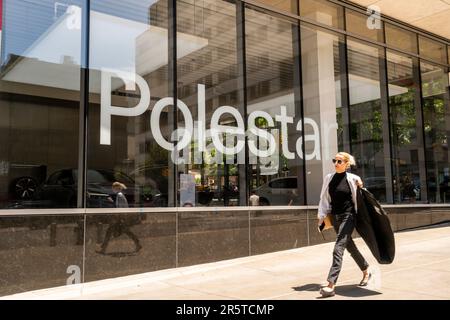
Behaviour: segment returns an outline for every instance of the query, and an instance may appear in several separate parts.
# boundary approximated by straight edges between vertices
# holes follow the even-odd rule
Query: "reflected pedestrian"
[[[294,205],[294,204],[297,200],[298,198],[296,189],[289,191],[287,195],[288,204],[286,205],[290,206]]]
[[[249,199],[250,206],[259,206],[260,204],[260,197],[257,195],[255,190],[252,190]]]
[[[406,176],[403,183],[403,198],[404,200],[408,200],[411,203],[415,203],[416,199],[416,194],[415,190],[416,188],[409,176]]]
[[[106,254],[106,249],[110,240],[112,236],[117,237],[123,234],[125,234],[134,242],[135,246],[135,252],[141,251],[142,247],[137,236],[132,232],[131,232],[130,228],[136,220],[134,216],[130,216],[128,215],[119,215],[118,219],[119,220],[111,224],[110,224],[106,232],[105,238],[98,253],[102,254]],[[116,208],[128,208],[128,202],[125,196],[122,191],[126,189],[125,185],[119,182],[114,182],[112,186],[112,190],[114,194],[115,199],[111,198],[111,197],[107,199],[114,204]]]
[[[355,162],[354,157],[347,153],[343,152],[338,152],[333,160],[335,168],[335,173],[328,174],[324,179],[320,199],[318,215],[318,225],[320,226],[323,222],[325,217],[330,214],[337,237],[333,253],[333,261],[327,279],[328,285],[320,290],[322,297],[327,297],[334,296],[335,292],[335,285],[338,279],[342,266],[344,250],[347,249],[363,273],[363,278],[359,285],[366,286],[371,276],[368,270],[369,265],[357,248],[351,236],[356,224],[357,200],[357,187],[362,188],[363,184],[360,177],[347,171]]]

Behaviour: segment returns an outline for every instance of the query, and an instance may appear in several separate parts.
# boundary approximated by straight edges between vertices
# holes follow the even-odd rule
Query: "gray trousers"
[[[369,265],[368,264],[357,248],[351,236],[352,233],[355,227],[355,217],[353,213],[344,213],[342,214],[338,214],[332,215],[333,226],[337,234],[337,238],[333,252],[333,260],[327,280],[334,284],[337,282],[342,265],[344,250],[347,249],[359,267],[362,272],[367,269]]]

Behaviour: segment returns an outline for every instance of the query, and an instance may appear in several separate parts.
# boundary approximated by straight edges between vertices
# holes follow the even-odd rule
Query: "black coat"
[[[387,214],[373,195],[366,189],[358,188],[357,195],[357,199],[358,209],[356,221],[356,229],[367,245],[376,259],[381,264],[389,264],[393,262],[395,254],[395,241],[393,232]]]

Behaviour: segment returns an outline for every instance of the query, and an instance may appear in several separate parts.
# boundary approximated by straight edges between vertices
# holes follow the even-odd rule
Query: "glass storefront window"
[[[62,174],[65,169],[77,170],[78,162],[78,129],[80,82],[81,25],[82,1],[67,1],[63,3],[47,0],[36,2],[20,0],[3,0],[3,5],[0,95],[0,207],[6,209],[39,208],[68,208],[77,206],[76,176]],[[58,179],[49,179],[57,173],[61,174]]]
[[[228,206],[249,204],[249,192],[263,187],[287,190],[290,196],[282,201],[262,200],[262,204],[315,204],[321,178],[332,168],[329,157],[339,150],[352,151],[359,162],[357,170],[383,202],[390,198],[391,191],[381,179],[387,171],[387,148],[392,154],[393,194],[395,202],[427,201],[427,191],[432,202],[447,201],[438,186],[447,175],[440,153],[433,149],[446,143],[446,115],[440,106],[448,104],[448,70],[423,62],[418,69],[419,59],[395,53],[395,49],[416,54],[419,37],[419,55],[440,64],[450,62],[450,46],[383,21],[371,14],[344,8],[327,0],[259,1],[265,9],[245,4],[245,53],[239,52],[241,41],[235,14],[240,8],[235,1],[206,0],[202,1],[184,0],[176,2],[176,54],[173,50],[174,36],[170,31],[169,0],[122,1],[118,0],[94,0],[90,2],[88,139],[87,154],[87,207],[115,207],[112,184],[117,181],[125,186],[124,193],[129,207],[198,206]],[[0,208],[49,208],[76,207],[78,183],[80,68],[82,52],[82,0],[72,0],[62,3],[52,0],[37,2],[5,0],[1,2],[3,8],[0,93],[0,127],[3,131],[0,146]],[[295,19],[268,12],[270,6],[340,30],[346,26],[349,36],[347,56],[342,36],[305,23],[300,27]],[[421,150],[419,115],[420,84],[423,92],[426,150]],[[406,175],[415,184],[416,198],[405,197],[402,190]],[[377,46],[364,43],[361,39],[388,43],[388,57]],[[382,120],[390,118],[392,146],[388,144]],[[388,86],[380,78],[387,72]],[[387,98],[392,114],[386,114]],[[310,181],[306,192],[302,181]],[[301,103],[305,118],[301,119]]]
[[[311,19],[317,22],[322,23],[335,28],[343,29],[344,27],[343,7],[330,2],[325,0],[300,0],[300,15],[305,18]]]
[[[304,110],[306,173],[307,197],[307,204],[318,204],[323,178],[327,174],[334,171],[332,160],[337,152],[344,151],[351,152],[343,149],[350,145],[344,141],[345,131],[349,131],[347,112],[343,112],[342,84],[342,72],[341,59],[344,48],[343,38],[337,35],[323,30],[310,27],[302,24],[301,33],[302,47],[303,106]]]
[[[388,23],[385,23],[386,42],[388,46],[412,53],[417,53],[417,35],[414,33],[400,28]]]
[[[177,48],[178,52],[177,67],[177,85],[178,99],[185,104],[194,121],[191,142],[185,146],[179,154],[177,173],[180,206],[226,206],[247,205],[245,179],[245,157],[243,100],[241,92],[238,88],[237,40],[236,27],[236,7],[234,2],[211,0],[206,2],[186,1],[177,1]],[[178,111],[178,128],[188,128],[189,124],[184,113]],[[179,134],[180,140],[185,134],[181,130]],[[239,128],[244,129],[239,134]]]
[[[246,20],[245,29],[246,33],[247,99],[247,115],[249,119],[249,126],[253,126],[254,134],[249,135],[249,140],[256,152],[249,151],[251,174],[248,183],[249,189],[254,191],[259,198],[259,205],[301,205],[300,193],[304,191],[301,173],[302,169],[300,156],[296,151],[301,135],[297,125],[300,119],[299,104],[299,92],[294,89],[299,88],[299,78],[296,74],[296,63],[299,59],[298,52],[299,45],[298,41],[299,25],[247,8],[245,12]],[[268,133],[267,138],[255,131],[261,129]],[[277,50],[273,50],[275,44]]]
[[[449,84],[446,69],[422,61],[421,65],[423,106],[426,156],[426,164],[428,187],[428,194],[429,202],[434,203],[446,203],[450,202],[450,179],[448,145],[448,133],[450,126],[448,110],[449,106],[448,88]]]
[[[294,14],[298,14],[298,5],[297,0],[279,0],[275,1],[271,0],[258,0],[256,1],[264,5],[271,6],[279,10],[285,11]]]
[[[444,63],[444,65],[447,61],[445,44],[430,39],[422,36],[419,36],[419,43],[420,55],[426,58],[434,61],[440,63]]]
[[[393,190],[395,203],[413,203],[424,200],[423,193],[423,188],[426,182],[426,176],[424,171],[423,146],[421,135],[421,124],[417,122],[418,114],[420,111],[420,104],[418,78],[418,65],[417,60],[410,57],[397,54],[388,51],[387,56],[389,98],[391,129],[391,135],[393,167]]]
[[[344,12],[346,12],[346,29],[347,31],[369,39],[374,41],[383,42],[383,23],[377,15],[372,15],[362,14],[352,10],[348,9]]]
[[[374,194],[379,201],[383,202],[387,201],[386,194],[387,185],[384,160],[385,156],[384,151],[381,92],[382,88],[380,82],[380,59],[384,59],[384,55],[382,49],[352,40],[348,40],[348,61],[349,83],[350,107],[351,131],[350,130],[352,151],[357,163],[356,170],[356,174],[360,175],[364,182],[366,187]]]
[[[117,182],[122,183],[127,188],[122,191],[126,198],[128,207],[158,207],[167,206],[169,200],[168,187],[170,160],[169,153],[156,142],[154,132],[159,132],[167,138],[168,124],[168,110],[161,111],[158,120],[160,131],[154,131],[150,123],[153,107],[163,98],[172,96],[168,89],[168,6],[165,0],[128,1],[124,2],[116,0],[98,1],[91,1],[90,24],[90,88],[87,187],[87,207],[117,207],[116,194],[112,189],[112,183]]]

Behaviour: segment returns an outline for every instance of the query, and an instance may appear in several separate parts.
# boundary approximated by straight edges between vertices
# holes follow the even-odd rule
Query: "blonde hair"
[[[348,153],[344,152],[339,152],[336,154],[342,156],[347,163],[347,167],[356,165],[356,162],[354,157]]]
[[[116,188],[121,190],[126,189],[128,188],[122,183],[118,182],[114,182],[112,185],[113,188]]]

